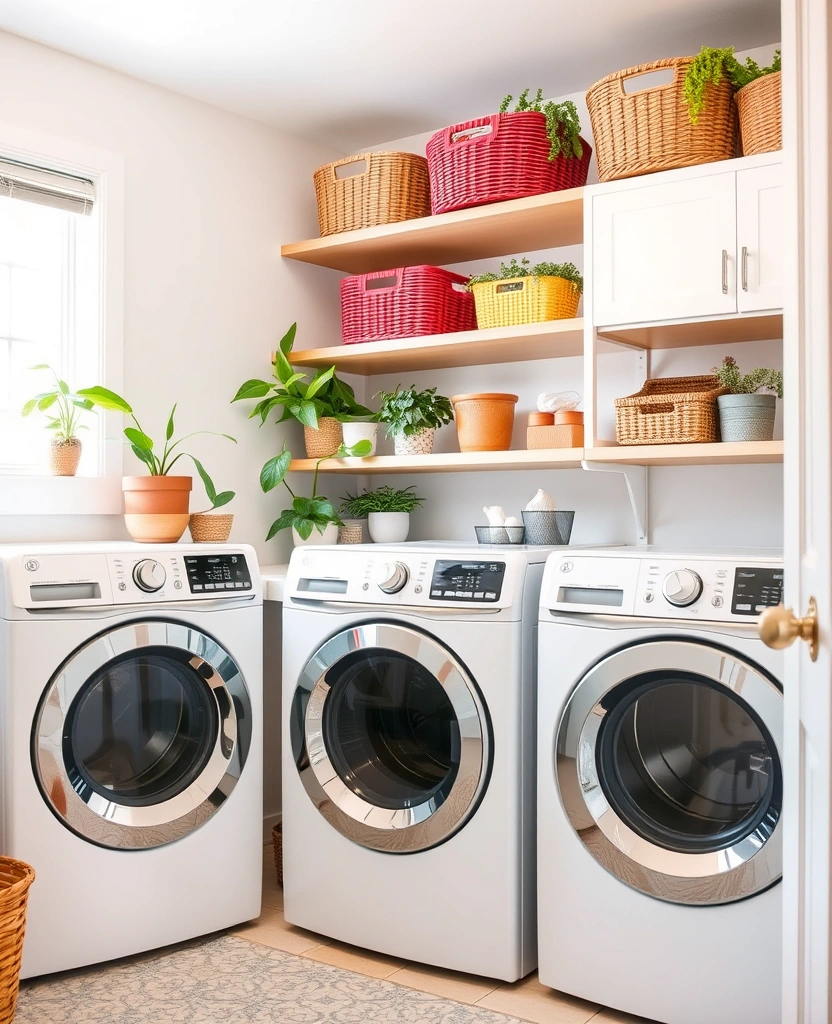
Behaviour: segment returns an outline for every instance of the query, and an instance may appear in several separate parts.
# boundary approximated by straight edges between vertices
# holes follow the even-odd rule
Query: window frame
[[[124,333],[124,160],[122,155],[0,121],[0,152],[6,158],[88,178],[95,183],[99,211],[100,253],[100,336],[102,340],[99,379],[93,382],[121,393],[123,382]],[[103,416],[103,475],[95,477],[64,477],[21,475],[0,476],[0,515],[116,515],[122,512],[121,479],[123,469],[122,414],[102,410],[98,415]]]

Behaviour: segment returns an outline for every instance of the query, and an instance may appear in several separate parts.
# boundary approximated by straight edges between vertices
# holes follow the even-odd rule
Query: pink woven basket
[[[535,111],[497,114],[448,127],[432,136],[426,148],[430,179],[431,207],[434,214],[582,186],[586,183],[592,148],[582,138],[583,154],[580,159],[561,155],[549,161],[550,144],[544,114]]]
[[[347,277],[341,280],[342,339],[345,344],[378,340],[475,330],[477,326],[473,295],[467,289],[468,278],[437,267],[422,265]]]

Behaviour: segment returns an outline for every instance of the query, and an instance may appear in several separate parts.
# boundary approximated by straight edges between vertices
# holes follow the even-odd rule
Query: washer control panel
[[[507,566],[504,561],[479,561],[437,560],[434,565],[430,588],[430,600],[445,600],[488,603],[498,601],[500,596]]]

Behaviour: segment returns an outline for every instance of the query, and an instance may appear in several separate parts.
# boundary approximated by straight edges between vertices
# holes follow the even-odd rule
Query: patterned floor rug
[[[519,1019],[474,1006],[461,1004],[271,949],[231,936],[221,936],[158,953],[22,983],[15,1024],[331,1024],[523,1024]]]

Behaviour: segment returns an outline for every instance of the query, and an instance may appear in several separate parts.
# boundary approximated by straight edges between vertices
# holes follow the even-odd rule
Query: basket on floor
[[[419,218],[430,214],[430,193],[427,160],[418,154],[384,151],[347,157],[320,167],[313,173],[321,236],[362,228]]]
[[[782,121],[781,72],[774,72],[752,81],[737,92],[736,97],[743,156],[774,151],[782,149]]]
[[[283,887],[282,837],[282,822],[273,826],[272,833],[273,850],[275,867],[278,886]]]
[[[422,265],[347,277],[341,280],[342,339],[345,344],[475,330],[477,326],[473,295],[467,290],[468,278],[437,267]]]
[[[601,182],[731,158],[737,155],[737,118],[732,85],[725,75],[719,85],[708,83],[705,88],[704,103],[696,125],[692,125],[684,95],[684,78],[693,56],[667,59],[629,68],[607,76],[596,83],[587,92],[586,99],[592,124],[599,176]],[[673,71],[673,80],[668,84],[652,86],[645,82],[645,88],[629,93],[625,91],[625,82],[637,87],[637,78],[663,70]]]
[[[10,1024],[14,1017],[17,1000],[20,968],[25,930],[26,908],[29,889],[35,877],[35,871],[26,863],[5,857],[0,857],[0,1024]]]
[[[544,114],[535,112],[514,112],[497,114],[450,126],[434,134],[428,142],[426,148],[430,177],[431,207],[434,214],[582,186],[586,183],[592,148],[582,138],[583,154],[581,158],[560,155],[549,161],[550,144]]]
[[[641,391],[632,396],[615,400],[616,434],[618,443],[627,445],[713,442],[719,440],[719,426],[717,398],[727,392],[715,376],[659,378],[646,381]]]
[[[525,277],[476,283],[470,286],[475,299],[477,328],[509,327],[523,324],[576,317],[581,294],[570,281],[560,277],[542,276],[538,277]]]

